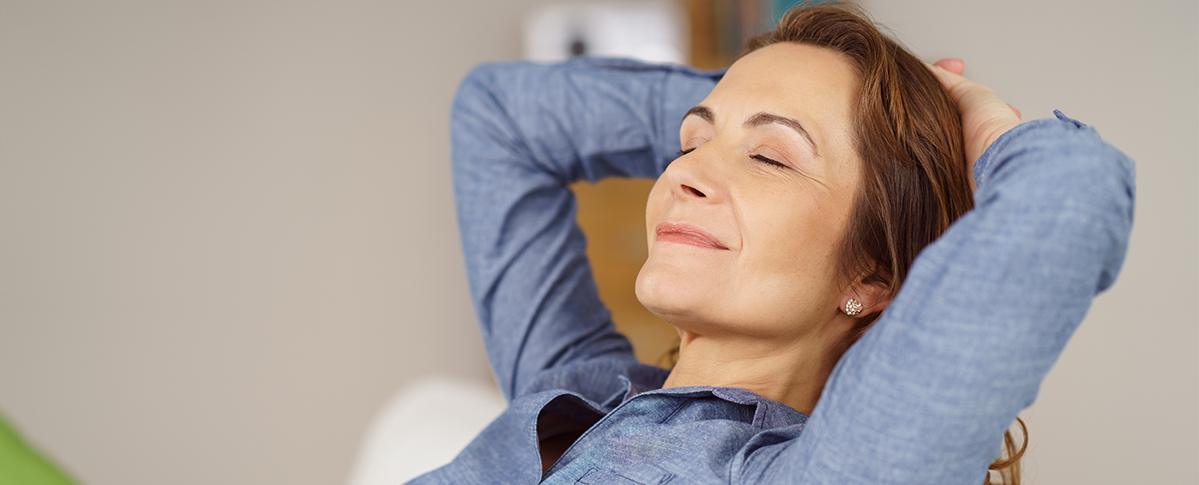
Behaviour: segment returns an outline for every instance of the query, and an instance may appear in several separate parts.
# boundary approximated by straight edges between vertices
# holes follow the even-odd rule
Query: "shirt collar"
[[[768,429],[806,423],[807,415],[781,402],[770,399],[743,388],[719,386],[688,386],[661,388],[670,370],[654,367],[648,372],[630,372],[616,376],[622,383],[622,390],[616,393],[603,404],[610,409],[635,396],[642,394],[656,394],[685,396],[692,395],[712,395],[728,402],[755,407],[753,425],[762,429]]]

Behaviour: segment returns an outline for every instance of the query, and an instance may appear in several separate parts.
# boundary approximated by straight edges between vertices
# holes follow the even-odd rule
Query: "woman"
[[[724,72],[615,59],[578,59],[554,65],[520,62],[484,64],[468,74],[454,101],[452,125],[455,195],[472,294],[495,375],[510,406],[451,462],[411,483],[880,483],[960,484],[985,482],[1012,419],[1029,404],[1095,295],[1111,285],[1122,264],[1133,217],[1133,161],[1103,141],[1094,129],[1063,114],[1025,122],[989,90],[946,70],[924,64],[883,36],[860,13],[842,5],[795,9]],[[611,176],[657,177],[645,209],[650,253],[636,281],[637,298],[681,334],[676,366],[666,369],[639,363],[597,296],[568,183]]]

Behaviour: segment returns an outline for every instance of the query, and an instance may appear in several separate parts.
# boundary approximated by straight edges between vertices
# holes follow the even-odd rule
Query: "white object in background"
[[[591,3],[556,5],[536,9],[526,16],[524,27],[524,46],[526,58],[535,61],[552,62],[561,61],[578,54],[633,58],[651,62],[686,63],[688,52],[688,31],[684,12],[675,0],[653,0],[649,1]]]
[[[441,377],[422,379],[404,387],[396,392],[384,408],[376,415],[367,431],[350,476],[349,485],[398,485],[449,462],[494,419],[506,408],[507,403],[496,388],[480,382]]]

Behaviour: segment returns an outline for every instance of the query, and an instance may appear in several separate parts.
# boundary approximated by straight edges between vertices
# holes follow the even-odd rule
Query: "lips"
[[[730,249],[712,235],[700,228],[691,224],[681,223],[663,222],[656,226],[655,231],[657,240],[675,242],[713,249],[724,250]]]

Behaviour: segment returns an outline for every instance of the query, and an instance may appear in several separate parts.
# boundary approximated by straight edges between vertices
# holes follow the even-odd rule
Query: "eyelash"
[[[774,166],[780,169],[786,169],[791,168],[787,165],[782,163],[764,156],[760,155],[751,155],[750,158],[760,161],[768,165]],[[681,150],[678,152],[676,158],[688,154],[696,148],[690,148],[692,149]]]

